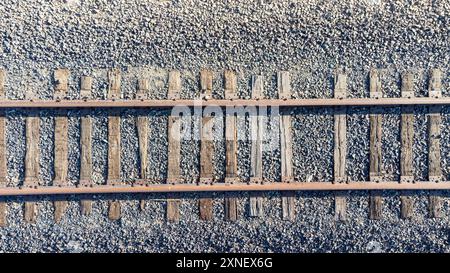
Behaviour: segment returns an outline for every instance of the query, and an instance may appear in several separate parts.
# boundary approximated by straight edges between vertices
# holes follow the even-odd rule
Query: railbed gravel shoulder
[[[265,79],[264,97],[277,98],[275,73],[280,70],[291,71],[293,98],[331,98],[333,94],[333,72],[340,66],[349,74],[348,97],[368,97],[368,73],[371,67],[381,67],[384,97],[400,96],[401,74],[409,70],[416,74],[415,96],[427,96],[428,71],[436,66],[443,70],[443,96],[450,96],[450,3],[446,1],[409,1],[377,0],[355,1],[232,1],[160,1],[154,0],[124,1],[19,1],[5,0],[0,4],[0,67],[7,70],[6,92],[8,99],[24,99],[27,91],[44,100],[52,97],[52,71],[61,66],[71,70],[69,98],[78,99],[78,80],[81,75],[93,75],[93,98],[105,99],[107,91],[107,68],[118,67],[122,72],[122,93],[124,98],[135,97],[137,77],[144,76],[150,78],[151,98],[166,99],[168,70],[177,68],[182,74],[182,98],[194,98],[199,95],[198,74],[203,67],[215,70],[213,97],[223,98],[222,81],[219,77],[223,68],[237,71],[239,98],[251,98],[250,75],[263,75]],[[236,222],[223,221],[223,193],[214,193],[214,221],[204,222],[198,219],[198,194],[177,194],[182,199],[180,223],[172,224],[165,222],[165,194],[95,196],[92,215],[81,216],[79,200],[87,196],[62,196],[70,201],[68,210],[60,223],[54,223],[52,199],[48,197],[8,197],[8,226],[0,229],[0,252],[187,252],[449,252],[449,200],[447,191],[438,192],[443,198],[443,218],[430,219],[427,209],[429,191],[416,192],[412,219],[401,221],[399,192],[381,192],[384,198],[382,221],[368,220],[368,191],[348,192],[348,222],[335,222],[333,192],[298,192],[295,204],[297,215],[293,222],[282,220],[280,193],[264,193],[264,218],[249,218],[248,213],[248,193],[226,193],[238,197],[240,217]],[[331,181],[333,158],[333,112],[331,108],[288,109],[293,114],[294,176],[301,181]],[[122,175],[128,182],[139,175],[139,156],[135,118],[138,114],[148,115],[150,123],[149,148],[149,173],[152,178],[166,178],[167,146],[167,110],[139,110],[123,109],[121,113]],[[353,181],[368,180],[369,146],[369,107],[349,107],[347,119],[348,153],[347,173]],[[22,184],[25,153],[25,117],[28,111],[10,108],[7,112],[7,131],[8,187]],[[383,166],[386,171],[385,179],[398,179],[400,107],[383,108]],[[92,111],[93,127],[93,179],[95,184],[104,184],[107,171],[107,109]],[[38,110],[41,117],[40,139],[42,184],[50,184],[53,176],[54,114],[52,110]],[[414,175],[417,180],[427,180],[427,107],[415,107]],[[79,131],[80,111],[69,110],[69,183],[75,183],[79,175]],[[181,173],[189,180],[198,175],[200,146],[196,140],[182,143]],[[450,180],[450,107],[443,107],[442,115],[441,155],[443,175]],[[264,176],[274,181],[280,178],[280,150],[276,148],[264,153]],[[239,176],[246,182],[250,171],[249,141],[239,140]],[[224,142],[216,135],[214,165],[215,176],[224,177]],[[38,201],[39,212],[36,224],[25,224],[22,217],[24,200]],[[107,219],[107,200],[111,197],[122,200],[122,219],[113,222]],[[239,117],[238,136],[248,136],[248,117]],[[199,119],[186,117],[182,119],[186,126],[198,123]],[[139,199],[145,199],[145,211],[139,209]],[[269,128],[277,128],[274,122]]]

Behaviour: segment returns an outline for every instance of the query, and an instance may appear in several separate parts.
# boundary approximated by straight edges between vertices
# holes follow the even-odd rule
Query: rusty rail
[[[376,183],[365,181],[359,182],[342,183],[322,182],[307,182],[287,183],[279,182],[259,184],[236,183],[232,184],[224,183],[216,183],[211,185],[199,184],[159,184],[137,185],[119,185],[115,186],[105,185],[101,185],[89,187],[81,186],[43,186],[35,188],[27,187],[4,187],[0,188],[0,196],[51,195],[95,194],[122,193],[161,193],[184,192],[228,192],[251,191],[319,191],[362,190],[450,190],[450,181],[435,183],[427,181],[412,183],[400,183],[396,181],[382,182]]]
[[[249,99],[221,100],[217,99],[205,100],[180,99],[174,100],[138,100],[134,99],[130,100],[0,100],[0,108],[122,108],[156,108],[180,106],[219,106],[223,107],[230,106],[262,106],[299,107],[342,106],[385,106],[408,105],[450,105],[450,97],[431,98],[429,97],[417,97],[415,98],[350,98],[338,99],[334,98],[324,99],[258,99]]]

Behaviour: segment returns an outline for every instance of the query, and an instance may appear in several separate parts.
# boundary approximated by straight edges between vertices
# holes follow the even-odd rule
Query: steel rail
[[[59,101],[53,100],[0,100],[0,108],[111,108],[115,107],[124,108],[159,108],[179,106],[218,106],[222,107],[231,106],[271,106],[290,107],[301,106],[305,107],[324,106],[384,106],[407,105],[450,105],[450,97],[433,98],[427,97],[417,97],[413,98],[382,98],[378,99],[372,98],[320,99],[291,99],[287,100],[277,99],[266,99],[256,100],[252,99],[246,100],[242,99],[234,100],[193,100],[189,99],[183,100],[123,100],[63,100]]]
[[[256,191],[341,191],[354,190],[358,191],[365,190],[450,190],[450,181],[437,183],[426,181],[411,183],[400,183],[396,181],[390,182],[382,182],[378,183],[372,182],[357,182],[343,183],[321,182],[307,182],[285,183],[280,182],[260,184],[237,183],[233,184],[215,183],[210,185],[204,184],[161,184],[139,185],[118,185],[114,186],[104,185],[99,185],[90,187],[78,186],[43,186],[35,188],[21,187],[4,187],[0,188],[0,196],[18,196],[41,195],[65,195],[88,194],[136,193],[160,193],[183,192],[227,192]]]

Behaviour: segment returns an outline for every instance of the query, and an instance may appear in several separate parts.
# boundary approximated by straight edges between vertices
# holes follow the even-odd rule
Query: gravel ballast
[[[144,0],[85,1],[81,0],[29,1],[4,0],[0,5],[0,65],[7,73],[5,91],[8,99],[23,99],[28,91],[41,99],[50,99],[53,95],[52,71],[64,66],[71,70],[69,99],[79,98],[78,82],[81,75],[93,75],[93,96],[104,100],[107,89],[107,69],[114,67],[122,69],[122,98],[133,98],[136,92],[136,80],[141,76],[150,76],[151,98],[166,99],[168,69],[179,69],[182,74],[182,98],[194,98],[199,95],[198,75],[201,68],[214,69],[214,97],[223,99],[223,83],[220,76],[224,69],[234,69],[238,76],[238,93],[241,98],[250,98],[250,76],[259,74],[265,77],[265,98],[277,98],[276,71],[283,70],[291,71],[291,85],[294,98],[331,98],[333,94],[333,73],[337,67],[345,68],[349,76],[348,97],[369,97],[367,74],[371,67],[382,68],[383,91],[386,97],[400,96],[401,74],[408,70],[416,74],[415,96],[427,96],[428,70],[439,66],[443,72],[443,96],[450,96],[450,2],[441,0],[402,1],[386,0],[344,1],[225,1],[184,1]],[[0,229],[0,252],[15,252],[274,252],[449,252],[449,199],[447,191],[435,192],[443,197],[442,218],[430,218],[428,214],[428,191],[416,192],[412,219],[401,220],[399,192],[384,191],[382,220],[368,220],[369,191],[348,192],[348,222],[336,222],[334,215],[334,192],[298,192],[295,204],[297,213],[294,221],[282,221],[280,193],[274,192],[264,193],[264,218],[248,217],[248,193],[226,193],[238,197],[240,219],[236,222],[224,221],[223,193],[214,193],[214,221],[200,221],[198,215],[198,194],[177,194],[182,199],[180,223],[167,223],[165,217],[165,194],[133,195],[96,195],[91,216],[80,216],[80,196],[62,196],[70,200],[68,210],[59,224],[54,222],[52,198],[48,197],[8,197],[8,226]],[[294,175],[298,181],[333,181],[333,108],[297,108],[287,110],[292,114]],[[167,117],[169,110],[121,109],[121,174],[126,182],[139,177],[139,154],[135,115],[148,115],[150,123],[148,171],[152,179],[164,179],[167,175]],[[7,186],[15,186],[23,184],[25,151],[25,118],[28,113],[41,115],[40,140],[40,175],[43,185],[52,185],[55,110],[38,110],[8,109],[6,131],[8,170]],[[369,107],[349,107],[347,119],[347,172],[352,181],[369,180]],[[399,179],[400,141],[400,107],[387,107],[383,110],[383,180]],[[90,111],[93,121],[93,182],[104,185],[107,172],[107,109]],[[417,106],[415,112],[413,158],[415,180],[427,181],[428,165],[427,107]],[[79,178],[81,110],[69,110],[69,184],[76,184]],[[181,154],[182,174],[188,182],[199,175],[199,141],[182,141]],[[248,134],[249,118],[240,118],[238,123],[239,147],[239,175],[245,182],[250,176],[250,144],[244,139]],[[442,168],[445,179],[450,181],[450,106],[442,109],[441,146]],[[263,175],[274,182],[280,179],[280,149],[276,147],[263,153]],[[218,179],[224,178],[225,144],[218,136],[215,142],[214,172]],[[25,200],[37,200],[39,210],[36,225],[23,222],[23,204]],[[116,222],[108,219],[108,200],[112,198],[122,200],[122,218]],[[198,118],[183,117],[183,125],[188,126],[198,122]],[[145,200],[145,210],[139,208],[140,198]],[[198,132],[193,130],[189,133],[194,137]],[[218,121],[216,128],[224,127]]]

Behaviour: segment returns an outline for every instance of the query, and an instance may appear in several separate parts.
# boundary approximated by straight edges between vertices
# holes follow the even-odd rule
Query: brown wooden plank
[[[38,184],[39,174],[39,159],[40,155],[39,150],[39,138],[40,140],[39,127],[40,121],[38,116],[30,116],[26,118],[26,145],[25,166],[25,170],[24,187],[37,187],[39,183]],[[28,223],[35,223],[37,216],[37,204],[34,202],[25,202],[24,213],[24,220]]]
[[[67,69],[58,69],[54,71],[54,83],[55,81],[54,98],[56,100],[62,100],[66,98],[67,94],[69,77],[71,72]]]
[[[180,117],[176,116],[168,116],[168,155],[167,178],[167,183],[172,184],[176,184],[182,182],[181,175],[180,165],[181,145],[180,141],[181,123]],[[178,222],[180,217],[180,200],[176,199],[174,194],[167,194],[167,198],[166,217],[169,222]],[[169,73],[169,80],[168,99],[179,99],[181,88],[180,72],[175,70]]]
[[[225,219],[231,221],[236,221],[239,217],[239,213],[237,199],[236,197],[225,197],[224,201],[225,213]]]
[[[56,223],[59,223],[64,215],[66,211],[69,204],[68,201],[62,200],[57,200],[59,201],[54,201],[54,219]]]
[[[294,182],[293,172],[292,149],[292,144],[291,117],[288,113],[284,113],[281,117],[280,127],[281,141],[281,181],[287,183]]]
[[[428,122],[429,130],[429,154],[428,158],[429,166],[429,181],[439,183],[443,180],[441,165],[440,140],[441,138],[441,116],[442,106],[439,105],[429,106],[429,124]],[[441,91],[442,83],[442,72],[438,69],[432,69],[429,86],[429,96],[438,98],[442,95]],[[442,206],[442,197],[435,195],[429,195],[429,215],[433,218],[438,218],[443,217],[441,208]]]
[[[148,164],[148,144],[149,126],[148,117],[146,116],[138,116],[137,119],[137,124],[138,138],[139,146],[140,168],[140,181],[136,181],[142,183],[140,184],[144,184],[148,183],[148,176],[147,172]]]
[[[294,182],[292,154],[292,144],[291,117],[288,111],[285,111],[280,117],[280,137],[281,151],[280,149],[281,157],[281,181],[287,183]],[[282,192],[281,196],[282,200],[282,216],[284,220],[294,220],[295,216],[295,192]],[[289,72],[281,71],[277,73],[278,85],[278,91],[280,99],[290,99],[291,97],[290,81]]]
[[[201,220],[210,221],[213,219],[213,199],[211,198],[200,198],[199,201],[199,212],[200,218]]]
[[[92,129],[91,118],[87,112],[84,112],[81,118],[81,134],[80,138],[81,154],[80,158],[81,162],[80,167],[80,185],[87,186],[92,185],[92,146],[91,148],[92,142]]]
[[[107,184],[112,185],[119,184],[121,183],[120,176],[120,153],[121,149],[120,140],[120,117],[118,112],[111,113],[111,114],[108,118],[108,175]]]
[[[409,106],[402,106],[401,123],[401,148],[400,171],[400,181],[403,183],[411,183],[414,181],[413,172],[413,152],[414,130],[414,120],[413,107]]]
[[[120,201],[116,200],[115,200],[109,202],[109,206],[108,217],[109,219],[115,221],[115,220],[119,220],[121,216],[121,206]]]
[[[373,98],[378,99],[382,98],[382,88],[380,76],[380,73],[378,69],[372,68],[369,75],[370,79],[369,86],[369,90],[370,98]]]
[[[369,177],[370,181],[378,183],[382,181],[382,114],[375,108],[371,108],[370,113],[370,150]],[[377,191],[371,191],[369,199],[369,218],[375,220],[381,219],[382,211],[382,196]],[[382,88],[380,79],[377,71],[373,69],[370,75],[370,90],[373,94],[372,97],[382,97]]]
[[[238,99],[237,88],[237,78],[235,72],[231,70],[225,70],[224,73],[224,82],[225,90],[224,95],[225,99],[231,100]]]
[[[250,176],[251,182],[258,183],[262,183],[262,153],[263,121],[263,117],[258,115],[255,113],[250,116],[250,136],[252,140],[251,143],[251,157],[250,162],[251,166],[251,170]],[[264,84],[262,76],[252,76],[252,98],[255,99],[262,98],[263,90],[263,84]]]
[[[79,184],[83,186],[92,186],[92,124],[91,117],[89,116],[89,112],[85,110],[81,112],[80,144],[81,148],[80,165],[80,179]],[[80,96],[83,98],[90,98],[92,94],[92,77],[86,76],[81,77],[81,87]],[[90,200],[85,200],[82,205],[90,206],[91,204]],[[87,208],[83,211],[90,212],[91,208]]]
[[[176,116],[169,116],[168,119],[168,172],[167,176],[168,176],[167,183],[175,184],[182,182],[180,168],[180,155],[181,151],[180,140],[180,130],[181,122],[180,117]]]
[[[121,143],[120,125],[121,121],[120,119],[120,111],[111,111],[110,115],[108,118],[108,170],[107,185],[116,185],[121,184],[121,179],[120,175],[121,169],[120,160],[121,148],[120,141]],[[108,72],[109,89],[108,96],[109,99],[119,99],[120,97],[121,74],[119,69],[113,69]],[[109,210],[108,215],[111,220],[116,220],[120,219],[121,210],[120,205],[120,201],[116,200],[112,200],[109,204]]]
[[[429,154],[428,158],[429,168],[429,181],[436,183],[441,183],[443,179],[441,165],[440,141],[441,137],[441,114],[442,106],[430,106],[429,109],[430,112],[428,125],[429,131]],[[430,195],[429,200],[429,205],[430,217],[439,218],[443,216],[441,211],[442,201],[440,196],[434,195]]]
[[[233,113],[230,115],[226,115],[225,125],[226,147],[226,166],[225,175],[226,173],[225,182],[228,183],[235,183],[239,181],[237,174],[237,138],[236,117]]]
[[[348,182],[346,171],[347,145],[347,109],[344,105],[343,107],[335,107],[334,114],[334,155],[333,159],[334,165],[334,183],[344,183]],[[347,198],[345,192],[335,192],[335,221],[347,221]],[[335,75],[334,94],[335,98],[344,99],[347,95],[347,75],[338,69]]]
[[[109,115],[108,119],[108,173],[107,184],[112,185],[116,185],[121,184],[120,173],[121,168],[120,163],[120,155],[121,151],[120,138],[120,117],[116,111],[115,115]],[[109,216],[111,220],[116,220],[120,218],[120,202],[116,200],[110,202],[109,211]]]
[[[6,76],[6,72],[5,70],[0,68],[0,98],[6,98],[5,89]]]
[[[382,114],[377,111],[377,109],[372,108],[370,116],[370,162],[369,171],[370,181],[375,182],[380,182],[382,173]]]
[[[370,181],[375,183],[381,182],[382,174],[382,156],[381,152],[382,123],[382,115],[372,112],[370,115],[370,164],[369,171]],[[369,215],[370,219],[376,220],[381,219],[382,209],[382,198],[380,194],[376,192],[371,192],[370,196],[369,211]]]
[[[414,74],[410,73],[411,72],[407,72],[402,75],[402,77],[401,94],[402,98],[413,98],[414,96]]]
[[[212,184],[214,180],[214,168],[213,161],[214,155],[213,132],[213,124],[214,120],[213,117],[207,116],[203,116],[201,119],[201,132],[200,155],[200,184],[208,183]],[[213,77],[211,70],[202,69],[200,73],[201,99],[210,99],[212,95]],[[213,202],[212,198],[199,198],[200,215],[200,219],[205,220],[213,220]]]
[[[206,69],[202,69],[200,72],[200,89],[201,99],[206,99],[204,100],[212,99],[213,78],[213,74],[211,70]]]
[[[401,123],[401,147],[400,170],[400,183],[414,183],[413,166],[413,153],[414,131],[414,110],[413,106],[402,106]],[[412,216],[414,206],[413,197],[405,195],[401,191],[401,218],[406,219]],[[408,75],[402,82],[401,93],[402,91],[402,97],[414,98],[413,84],[410,82],[411,80]],[[403,92],[407,92],[404,95]]]
[[[434,98],[440,98],[442,97],[442,93],[441,89],[442,87],[442,71],[439,69],[432,69],[431,71],[429,87],[429,97]]]
[[[263,183],[262,162],[262,153],[263,121],[263,117],[258,115],[255,113],[250,116],[250,135],[251,139],[250,170],[250,183]],[[251,217],[263,217],[263,197],[261,193],[251,193],[249,198],[250,204],[250,208],[249,212]],[[258,75],[254,75],[252,78],[252,99],[263,99],[263,94],[264,80],[263,76]]]
[[[113,69],[109,71],[108,72],[108,98],[111,99],[119,99],[121,95],[121,89],[120,91],[121,81],[121,77],[120,70],[118,69]]]
[[[53,181],[53,185],[59,186],[63,186],[67,185],[68,165],[68,120],[66,116],[62,116],[66,113],[60,112],[55,119],[55,148],[54,152],[55,156],[54,165],[55,176]],[[68,202],[64,200],[54,201],[55,213],[55,222],[58,223],[62,218],[68,206]]]
[[[443,217],[442,208],[442,200],[440,196],[434,195],[430,195],[429,198],[429,216],[432,218],[441,218]]]
[[[138,88],[137,93],[136,95],[137,99],[144,100],[148,98],[148,94],[150,89],[150,82],[148,78],[140,78],[138,81]]]
[[[237,143],[237,138],[236,115],[233,113],[225,115],[225,144],[226,156],[225,183],[229,183],[232,184],[240,181],[237,172],[237,154],[238,150]],[[235,73],[227,69],[224,74],[225,88],[225,99],[237,99],[237,81]],[[239,216],[237,201],[236,197],[225,196],[224,201],[225,219],[231,221],[236,221]]]
[[[257,192],[250,192],[249,194],[250,198],[249,215],[251,217],[263,217],[264,213],[264,209],[263,204],[264,198],[261,193]]]
[[[169,72],[168,79],[168,99],[173,100],[175,100],[180,99],[181,85],[181,79],[180,72],[177,70],[173,70]]]
[[[339,191],[335,193],[335,220],[338,221],[346,221],[348,220],[347,213],[347,193]]]
[[[251,93],[252,99],[259,100],[264,98],[264,77],[261,75],[252,75],[251,82]]]
[[[80,98],[86,100],[90,98],[91,98],[91,94],[92,88],[93,78],[89,76],[82,76],[80,82]]]
[[[200,183],[213,183],[213,171],[214,167],[213,162],[214,153],[213,134],[213,117],[202,117],[201,141],[200,160]]]
[[[414,120],[413,107],[409,106],[402,106],[401,127],[401,148],[400,171],[400,183],[414,183],[413,168],[413,152],[414,130]],[[401,218],[406,219],[411,217],[414,209],[414,202],[412,196],[407,195],[403,192],[401,192]]]
[[[180,218],[180,200],[176,199],[175,200],[173,195],[168,195],[166,213],[166,217],[169,222],[178,222]]]
[[[141,199],[140,202],[139,207],[141,211],[144,211],[146,206],[146,203],[144,199]]]
[[[346,107],[336,107],[334,115],[334,163],[334,183],[343,183],[347,182],[346,168],[347,146],[347,121],[346,123],[347,115],[347,111]]]
[[[63,112],[59,112],[55,119],[55,136],[54,157],[55,155],[54,166],[55,176],[53,182],[54,185],[63,185],[67,184],[68,166],[68,120],[66,116],[63,116],[67,113]]]
[[[404,193],[403,192],[401,197],[400,195],[401,203],[401,218],[403,219],[407,219],[412,217],[414,209],[414,206],[413,197]]]
[[[8,225],[7,218],[7,203],[4,201],[0,201],[0,227],[4,227]]]
[[[380,220],[382,216],[382,196],[377,193],[373,193],[370,195],[369,202],[370,202],[369,207],[369,218],[372,220]]]
[[[429,163],[429,181],[440,182],[442,181],[441,158],[440,152],[441,124],[441,106],[430,106],[429,123],[428,122],[429,128],[429,155],[428,159]]]
[[[284,100],[291,99],[291,95],[290,78],[289,72],[285,71],[279,71],[277,75],[278,90],[279,98]]]
[[[26,145],[25,168],[25,173],[24,186],[29,187],[34,187],[38,185],[39,169],[39,143],[40,131],[39,133],[40,120],[38,116],[30,116],[26,118]]]
[[[80,178],[79,185],[88,187],[93,185],[92,178],[92,129],[91,118],[86,111],[82,114],[81,118],[80,147],[81,145],[80,166]],[[89,215],[92,210],[92,200],[84,199],[80,202],[81,206],[81,211],[82,215]]]
[[[281,193],[282,197],[282,216],[284,220],[294,221],[295,217],[295,212],[296,214],[295,207],[295,198],[296,196],[294,191],[284,191]]]
[[[338,69],[335,71],[334,82],[334,98],[338,99],[342,99],[346,97],[347,89],[347,75],[344,73],[343,73],[342,69]]]
[[[35,223],[37,219],[38,211],[37,204],[34,202],[25,202],[24,209],[24,219],[26,223],[33,224]]]
[[[80,199],[81,208],[80,206],[81,214],[82,215],[87,216],[91,214],[92,210],[92,200],[90,200],[82,199],[81,201]]]
[[[54,168],[55,176],[53,180],[53,185],[60,186],[67,185],[68,165],[68,122],[67,113],[63,110],[59,110],[55,119],[55,133],[54,137],[55,141],[54,148]],[[68,84],[70,73],[69,69],[58,69],[54,71],[54,79],[55,83],[54,92],[54,99],[59,100],[67,98]],[[54,217],[56,223],[60,222],[68,206],[68,202],[64,200],[54,201]]]

